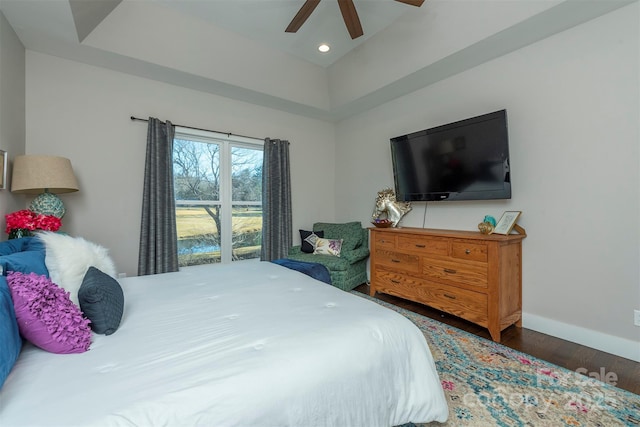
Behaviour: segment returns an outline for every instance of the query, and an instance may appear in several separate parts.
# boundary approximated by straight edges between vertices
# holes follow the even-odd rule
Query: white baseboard
[[[609,353],[638,362],[640,362],[640,342],[618,337],[592,330],[527,313],[523,313],[523,327],[539,332]]]

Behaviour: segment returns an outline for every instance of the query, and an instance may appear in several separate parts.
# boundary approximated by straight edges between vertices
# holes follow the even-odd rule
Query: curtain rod
[[[179,127],[209,132],[212,132],[220,134],[227,135],[227,137],[235,136],[245,138],[253,139],[257,140],[264,141],[264,138],[258,138],[244,135],[229,133],[231,132],[224,132],[213,130],[188,126],[183,125],[173,124],[174,126]],[[143,119],[132,116],[129,118],[134,121],[148,122],[148,119]]]

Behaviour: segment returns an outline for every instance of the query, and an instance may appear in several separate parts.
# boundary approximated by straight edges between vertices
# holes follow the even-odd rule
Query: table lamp
[[[63,202],[56,194],[74,192],[79,190],[77,182],[69,159],[55,156],[35,155],[21,155],[14,158],[11,188],[11,192],[22,194],[39,194],[29,206],[29,210],[41,214],[54,216],[61,219],[66,212]]]

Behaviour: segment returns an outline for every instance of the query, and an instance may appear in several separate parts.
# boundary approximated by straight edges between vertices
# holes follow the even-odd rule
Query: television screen
[[[396,197],[398,201],[482,200],[491,199],[511,199],[511,188],[506,109],[397,137],[391,139],[391,149]]]

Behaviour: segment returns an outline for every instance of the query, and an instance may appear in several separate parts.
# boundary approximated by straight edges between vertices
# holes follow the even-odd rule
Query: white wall
[[[356,218],[364,222],[369,220],[377,190],[393,185],[389,144],[390,137],[505,108],[508,112],[512,169],[513,197],[510,201],[428,203],[425,227],[474,230],[486,213],[498,217],[505,210],[522,210],[523,214],[519,222],[527,231],[523,259],[523,306],[524,326],[640,361],[640,328],[633,325],[633,309],[640,309],[640,279],[638,264],[640,247],[639,58],[638,2],[616,11],[344,121],[337,125],[337,167],[336,203],[338,220]],[[422,227],[426,203],[414,203],[414,208],[401,225]]]
[[[38,53],[27,51],[26,71],[27,79],[27,121],[26,144],[28,154],[52,154],[71,158],[81,191],[61,196],[67,208],[67,213],[63,220],[63,230],[71,234],[82,236],[109,248],[119,271],[135,276],[137,269],[139,233],[145,148],[147,127],[145,123],[130,121],[130,115],[142,118],[152,116],[178,124],[222,131],[251,136],[287,139],[291,142],[291,171],[293,183],[293,229],[308,227],[313,221],[334,219],[334,169],[335,147],[334,126],[326,122],[310,119],[128,75]]]
[[[11,168],[12,162],[16,155],[24,154],[25,150],[25,49],[2,13],[0,11],[0,149],[7,152],[9,161],[7,173],[8,186],[6,190],[0,190],[0,240],[5,240],[7,236],[4,232],[6,224],[4,215],[24,207],[24,197],[11,194],[9,190],[10,186]]]

